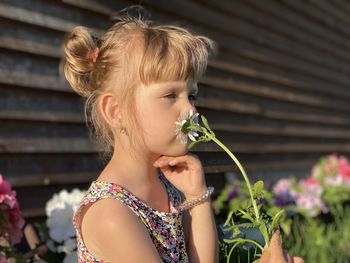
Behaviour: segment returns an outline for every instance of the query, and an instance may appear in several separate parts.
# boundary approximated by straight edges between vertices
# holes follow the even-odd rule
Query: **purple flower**
[[[273,200],[274,204],[278,207],[282,208],[288,205],[292,205],[295,204],[294,199],[290,193],[288,192],[282,192],[275,196],[275,198]]]
[[[229,192],[228,196],[228,200],[230,200],[236,197],[237,195],[238,197],[239,192],[237,188],[235,188],[230,192]]]

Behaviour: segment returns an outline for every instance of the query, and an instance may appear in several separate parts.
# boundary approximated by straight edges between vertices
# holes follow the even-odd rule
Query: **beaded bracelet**
[[[210,186],[209,186],[205,194],[204,194],[200,197],[189,202],[185,202],[180,205],[179,207],[179,211],[182,211],[190,208],[201,203],[210,197],[210,196],[214,191],[214,187]]]

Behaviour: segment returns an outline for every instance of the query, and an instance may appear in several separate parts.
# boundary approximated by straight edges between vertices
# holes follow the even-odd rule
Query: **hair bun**
[[[89,75],[93,68],[94,64],[93,57],[97,47],[87,27],[81,26],[77,26],[69,33],[67,35],[64,41],[64,52],[65,56],[64,73],[66,78],[75,92],[84,97],[88,97],[92,93],[92,88],[89,84]]]

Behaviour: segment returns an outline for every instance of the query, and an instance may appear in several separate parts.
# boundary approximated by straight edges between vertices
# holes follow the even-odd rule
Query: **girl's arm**
[[[219,255],[218,238],[216,226],[210,198],[203,202],[193,207],[189,210],[185,210],[183,214],[183,219],[185,235],[187,243],[187,250],[190,262],[191,263],[219,263]]]
[[[82,228],[83,238],[89,252],[98,258],[107,260],[111,263],[128,262],[132,263],[141,262],[163,263],[157,250],[152,241],[146,228],[137,216],[124,204],[118,200],[114,199],[102,199],[92,205],[87,211],[82,220]]]

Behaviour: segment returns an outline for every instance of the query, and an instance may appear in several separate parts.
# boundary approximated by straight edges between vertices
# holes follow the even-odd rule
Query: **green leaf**
[[[284,213],[284,211],[282,208],[274,217],[272,221],[271,228],[272,230],[275,229],[275,228],[279,222],[281,218]]]
[[[258,225],[255,223],[242,223],[234,226],[237,226],[235,227],[248,228],[254,228]]]
[[[209,126],[207,119],[203,116],[205,115],[201,115],[201,118],[204,125],[206,127],[210,134],[214,136],[215,137],[216,137],[215,134]],[[204,127],[203,129],[205,129]]]
[[[253,187],[253,193],[254,197],[258,198],[263,196],[264,184],[264,182],[260,180],[256,182]]]
[[[280,212],[281,209],[275,206],[271,206],[273,207],[269,207],[266,212],[268,216],[271,216],[269,217],[274,218],[276,214]]]
[[[204,125],[208,130],[212,130],[210,129],[207,119],[203,116],[205,115],[201,115],[201,118]]]
[[[251,221],[251,222],[255,223],[255,221],[251,215],[250,215],[246,212],[240,209],[238,211],[243,215],[242,218],[245,218]]]
[[[235,211],[230,211],[226,220],[224,224],[224,226],[228,225],[229,222],[233,215],[233,212]]]

